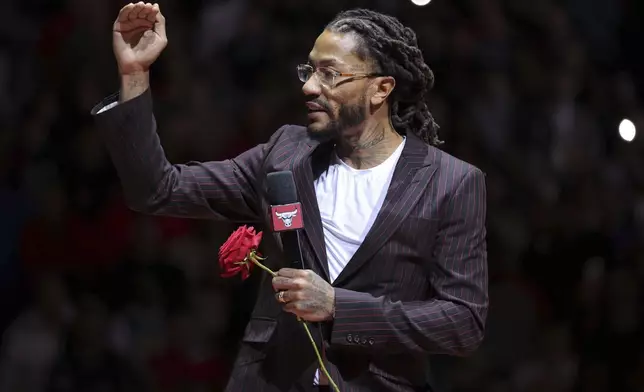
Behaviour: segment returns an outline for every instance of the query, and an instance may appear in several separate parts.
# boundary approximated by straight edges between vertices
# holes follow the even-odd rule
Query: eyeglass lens
[[[313,71],[311,67],[308,67],[304,65],[301,65],[297,67],[297,69],[298,77],[301,82],[305,83],[308,81],[311,76]]]

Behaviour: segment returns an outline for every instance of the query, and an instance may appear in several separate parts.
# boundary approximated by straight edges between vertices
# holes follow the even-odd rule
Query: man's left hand
[[[277,271],[277,275],[272,280],[273,286],[276,291],[276,298],[280,303],[284,304],[284,310],[294,314],[306,321],[316,322],[330,320],[333,318],[333,312],[335,300],[335,292],[332,286],[318,275],[310,270],[284,268]]]

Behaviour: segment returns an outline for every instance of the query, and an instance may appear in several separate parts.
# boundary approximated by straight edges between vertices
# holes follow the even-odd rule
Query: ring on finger
[[[277,295],[278,299],[278,301],[282,303],[286,303],[286,300],[284,299],[285,291],[279,291]]]

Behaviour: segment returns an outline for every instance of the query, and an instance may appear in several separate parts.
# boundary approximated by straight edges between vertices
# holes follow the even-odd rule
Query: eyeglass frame
[[[322,84],[329,88],[333,88],[337,85],[336,80],[337,77],[362,78],[369,77],[379,77],[388,76],[380,73],[349,73],[341,72],[332,68],[324,66],[320,67],[315,67],[310,64],[299,64],[296,68],[299,80],[303,83],[307,83],[313,75],[318,75],[318,81]],[[317,73],[321,70],[326,70],[332,73],[332,83],[325,83],[322,79]],[[300,69],[307,68],[311,71],[309,78],[307,80],[303,80],[300,77]]]

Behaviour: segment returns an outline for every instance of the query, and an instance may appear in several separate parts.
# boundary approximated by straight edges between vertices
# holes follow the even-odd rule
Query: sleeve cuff
[[[119,91],[104,98],[103,100],[93,107],[90,113],[95,116],[111,109],[119,104]]]
[[[91,115],[95,116],[99,115],[103,115],[112,109],[119,107],[139,106],[140,101],[146,101],[151,99],[151,93],[149,87],[147,90],[138,96],[127,101],[128,102],[121,103],[119,102],[120,94],[119,92],[114,93],[106,97],[100,102],[93,107],[91,111]]]
[[[373,323],[379,324],[386,321],[382,315],[382,305],[380,299],[374,297],[370,294],[343,289],[335,288],[335,317],[332,324],[331,341],[331,345],[345,345],[360,346],[368,348],[378,344],[378,338],[369,332],[369,327]]]
[[[116,102],[113,102],[109,104],[98,110],[96,113],[99,114],[105,111],[109,110],[114,107],[118,105],[120,103]]]

